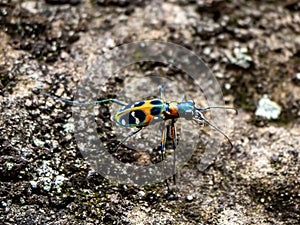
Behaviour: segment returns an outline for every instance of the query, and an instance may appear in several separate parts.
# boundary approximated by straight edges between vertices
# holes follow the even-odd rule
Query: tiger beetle
[[[161,145],[160,152],[161,150],[161,160],[164,161],[165,145],[168,134],[172,140],[172,146],[174,151],[173,166],[173,181],[176,186],[175,176],[176,172],[175,170],[177,139],[175,122],[178,118],[182,118],[194,121],[198,123],[203,122],[212,127],[224,136],[228,141],[232,150],[233,145],[228,136],[221,130],[205,118],[202,112],[212,109],[228,109],[237,111],[235,108],[222,106],[209,106],[204,108],[196,107],[193,100],[177,102],[178,101],[166,101],[164,95],[164,90],[165,86],[160,87],[160,98],[150,99],[128,104],[117,99],[110,98],[98,101],[84,102],[79,102],[57,97],[46,93],[45,96],[50,97],[56,100],[79,106],[84,106],[112,102],[122,106],[112,117],[112,120],[119,125],[124,127],[135,128],[135,130],[129,132],[126,136],[115,148],[116,151],[127,139],[137,134],[144,128],[153,123],[171,121],[167,125],[164,122],[164,128],[162,132]],[[168,191],[170,190],[167,182]]]

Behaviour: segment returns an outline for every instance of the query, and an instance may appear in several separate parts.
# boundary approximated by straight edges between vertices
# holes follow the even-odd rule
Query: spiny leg
[[[68,103],[73,105],[84,106],[98,104],[107,102],[111,102],[115,103],[119,105],[125,106],[128,105],[127,103],[120,101],[116,99],[112,99],[112,98],[96,101],[86,102],[82,102],[74,101],[67,99],[58,97],[53,95],[47,94],[45,94],[45,96],[50,97],[57,101],[60,101]]]
[[[128,138],[132,137],[133,136],[142,130],[142,126],[141,128],[137,128],[137,130],[132,131],[127,134],[125,138],[123,138],[121,142],[113,149],[115,151],[125,142],[129,139]]]
[[[167,128],[165,124],[166,123],[163,123],[162,132],[161,148],[161,156],[162,168],[163,166],[162,171],[164,172],[165,170],[165,161],[164,163],[165,155],[165,147],[167,136]],[[164,173],[164,179],[166,178],[166,174]]]
[[[162,172],[164,173],[163,177],[166,183],[168,191],[169,194],[170,191],[169,185],[168,183],[165,172],[165,166],[164,157],[165,151],[165,147],[167,136],[167,128],[165,124],[165,122],[163,122],[162,133],[161,150],[161,154],[162,168]]]
[[[174,151],[173,155],[174,153],[173,162],[173,180],[175,187],[176,185],[176,154],[177,140],[177,136],[175,122],[176,122],[175,119],[172,119],[171,126],[170,125],[171,130],[171,134],[173,150]]]
[[[166,123],[163,123],[162,134],[161,149],[161,159],[163,162],[164,158],[165,147],[167,135],[167,128],[165,124]]]

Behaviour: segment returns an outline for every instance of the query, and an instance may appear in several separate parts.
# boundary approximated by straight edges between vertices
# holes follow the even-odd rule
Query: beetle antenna
[[[49,97],[57,101],[60,101],[74,105],[81,106],[93,105],[108,102],[112,102],[124,106],[128,104],[116,99],[112,99],[112,98],[96,101],[87,102],[83,102],[73,101],[68,99],[62,98],[52,95],[48,94],[44,94],[44,96]]]
[[[74,105],[83,105],[81,106],[92,104],[96,104],[98,103],[90,102],[80,102],[74,101],[67,99],[58,97],[53,95],[47,94],[46,94],[43,96],[49,97],[55,100],[56,101],[60,101]]]
[[[209,107],[201,108],[195,108],[196,110],[201,111],[206,111],[210,109],[221,109],[230,110],[234,110],[237,116],[238,112],[238,110],[236,108],[223,106],[207,106]]]
[[[221,130],[216,126],[207,120],[202,114],[198,113],[197,116],[200,120],[212,127],[224,136],[228,141],[231,147],[230,149],[234,148],[233,147],[233,145],[231,141],[227,135]],[[193,119],[194,121],[199,122],[197,119]]]

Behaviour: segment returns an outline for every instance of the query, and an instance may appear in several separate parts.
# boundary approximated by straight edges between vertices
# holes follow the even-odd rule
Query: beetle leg
[[[175,123],[175,119],[172,119],[171,126],[170,125],[171,130],[171,134],[173,150],[174,151],[173,155],[174,153],[173,162],[173,170],[172,175],[173,173],[173,181],[175,186],[176,184],[176,155],[177,139],[176,128]]]
[[[137,130],[132,131],[127,134],[125,138],[123,138],[121,142],[114,148],[114,151],[116,151],[122,144],[128,140],[128,138],[132,137],[133,136],[142,130],[143,127],[139,127],[141,128],[137,128]]]
[[[180,102],[183,102],[185,99],[185,95],[182,95],[180,99]]]
[[[165,83],[164,85],[160,87],[160,95],[162,100],[165,101],[164,90],[168,85],[168,83]]]
[[[170,190],[168,182],[166,176],[165,171],[166,171],[164,159],[165,150],[165,146],[167,137],[167,128],[168,128],[165,123],[166,122],[162,123],[163,127],[162,125],[162,132],[161,149],[161,155],[162,167],[163,177],[165,181],[167,186],[168,192],[168,194]]]
[[[161,160],[163,161],[164,159],[165,147],[167,136],[167,128],[165,124],[166,123],[163,123],[162,134],[161,149]]]

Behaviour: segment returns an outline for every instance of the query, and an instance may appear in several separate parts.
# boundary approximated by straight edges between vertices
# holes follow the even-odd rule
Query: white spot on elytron
[[[125,127],[126,123],[125,119],[122,119],[121,124],[122,122],[122,126],[123,124]]]
[[[139,124],[140,122],[139,118],[135,117],[136,119],[136,124]]]
[[[139,124],[140,122],[139,118],[135,116],[135,111],[131,112],[132,117],[135,118],[135,124]]]

